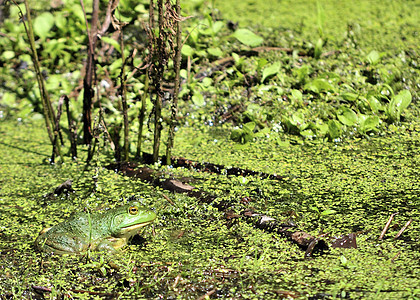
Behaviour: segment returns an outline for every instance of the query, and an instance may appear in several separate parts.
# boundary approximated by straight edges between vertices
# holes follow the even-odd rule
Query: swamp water
[[[195,298],[210,292],[215,296],[244,298],[289,297],[345,297],[369,299],[398,299],[419,296],[420,247],[419,232],[420,182],[419,125],[415,124],[383,137],[338,144],[291,145],[260,142],[238,147],[227,138],[215,142],[212,132],[203,133],[200,145],[183,145],[182,140],[191,134],[187,128],[178,133],[179,154],[195,160],[217,162],[286,176],[283,182],[266,179],[211,174],[190,170],[161,168],[177,177],[189,177],[195,186],[219,196],[219,200],[229,200],[238,213],[242,208],[249,208],[279,220],[291,220],[303,230],[315,236],[326,234],[324,238],[330,245],[333,237],[355,233],[357,238],[357,249],[332,249],[304,260],[304,251],[275,233],[263,232],[240,218],[229,223],[222,213],[210,205],[199,203],[193,198],[180,194],[169,194],[165,191],[119,175],[102,167],[108,158],[96,156],[91,166],[84,171],[85,163],[67,161],[60,166],[46,163],[51,151],[41,121],[18,122],[11,120],[0,123],[2,139],[0,144],[1,174],[0,209],[1,295],[6,297],[12,293],[20,297],[34,297],[44,292],[53,297],[64,294],[82,298],[132,295],[155,298]],[[143,203],[157,212],[158,218],[153,227],[148,228],[121,253],[109,256],[92,253],[90,259],[71,256],[51,256],[35,252],[33,242],[41,228],[59,223],[73,212],[88,208],[95,210],[118,205],[130,197],[142,198]],[[72,179],[74,192],[56,197],[47,195],[66,179]],[[398,212],[383,240],[377,240],[390,215]],[[399,239],[392,239],[410,218],[412,222]],[[163,193],[167,194],[175,205],[164,200]]]

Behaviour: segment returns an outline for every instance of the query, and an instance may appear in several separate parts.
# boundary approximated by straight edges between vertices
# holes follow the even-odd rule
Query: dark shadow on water
[[[45,157],[49,157],[49,155],[48,154],[44,154],[36,151],[23,148],[18,146],[12,145],[2,142],[0,142],[0,144],[5,146],[11,148],[22,151],[28,153],[30,153],[38,155]]]

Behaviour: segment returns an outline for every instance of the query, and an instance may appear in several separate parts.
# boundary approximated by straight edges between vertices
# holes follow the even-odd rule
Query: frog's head
[[[141,227],[143,227],[153,222],[156,218],[156,214],[152,211],[142,206],[137,202],[132,202],[128,204],[118,208],[112,212],[114,212],[112,219],[110,231],[111,231],[113,236],[116,236],[125,238],[129,238],[134,235],[137,234]]]

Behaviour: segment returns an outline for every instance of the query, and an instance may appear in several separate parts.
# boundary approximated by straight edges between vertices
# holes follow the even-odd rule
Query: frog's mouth
[[[118,234],[122,237],[128,238],[138,233],[138,232],[141,228],[150,224],[153,223],[154,220],[146,222],[137,224],[121,228],[120,234]]]

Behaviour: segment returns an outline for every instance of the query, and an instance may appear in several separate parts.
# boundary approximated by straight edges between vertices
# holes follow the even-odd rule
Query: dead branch
[[[407,228],[410,224],[411,224],[412,220],[411,218],[401,229],[394,238],[394,240],[399,238],[402,234]]]
[[[397,213],[393,213],[389,218],[379,237],[379,240],[382,240],[388,229],[395,215],[399,214]]]

